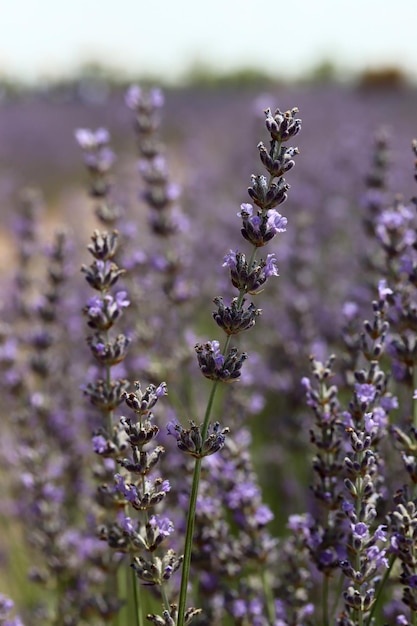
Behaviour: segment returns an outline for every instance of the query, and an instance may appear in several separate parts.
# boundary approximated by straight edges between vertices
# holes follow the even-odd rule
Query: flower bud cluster
[[[140,160],[138,166],[139,172],[145,184],[145,188],[140,194],[140,198],[149,206],[149,223],[151,230],[161,241],[165,241],[163,253],[165,262],[162,270],[164,281],[164,292],[175,302],[182,302],[191,298],[193,290],[190,285],[187,285],[181,275],[184,269],[184,254],[180,252],[178,242],[167,250],[166,242],[168,238],[172,241],[173,236],[186,229],[188,225],[179,205],[181,190],[179,185],[171,181],[168,163],[165,154],[165,148],[159,137],[159,133],[161,121],[161,110],[164,104],[164,94],[159,88],[143,89],[137,85],[133,85],[128,90],[125,96],[126,105],[133,113],[135,117],[135,129]]]
[[[348,586],[343,595],[346,613],[354,619],[361,615],[365,619],[372,609],[375,600],[376,590],[384,571],[388,568],[387,527],[378,517],[377,503],[381,499],[384,487],[384,480],[381,472],[382,462],[379,452],[380,443],[387,435],[388,415],[391,410],[397,407],[397,401],[388,390],[388,377],[379,365],[384,353],[389,325],[386,320],[388,311],[387,290],[385,283],[379,283],[379,298],[373,302],[373,321],[364,321],[360,340],[361,352],[365,366],[354,372],[355,379],[353,397],[343,415],[343,420],[350,450],[346,455],[344,461],[344,477],[345,494],[340,508],[349,521],[348,546],[348,557],[340,562],[340,568],[348,581]]]
[[[109,332],[120,317],[123,311],[129,304],[124,291],[120,291],[114,296],[108,293],[124,272],[112,260],[117,251],[118,235],[116,231],[111,233],[95,231],[92,237],[92,243],[87,247],[94,259],[89,266],[83,265],[82,270],[89,285],[100,293],[89,300],[83,311],[87,319],[88,326],[96,331],[94,335],[88,337],[87,342],[94,357],[108,373],[113,366],[124,360],[130,341],[123,333],[113,337]],[[109,414],[120,404],[122,391],[127,388],[127,381],[123,379],[110,380],[108,376],[86,384],[83,389],[92,404]],[[108,436],[111,437],[111,429]]]
[[[257,207],[255,211],[251,204],[243,204],[241,213],[239,214],[242,219],[242,234],[245,239],[257,247],[265,246],[277,233],[284,232],[287,221],[275,208],[286,200],[289,187],[284,178],[284,174],[293,168],[295,164],[294,157],[299,153],[298,148],[286,147],[285,142],[297,135],[301,128],[301,120],[295,117],[299,109],[295,108],[282,114],[278,108],[273,116],[270,109],[265,110],[266,120],[266,127],[271,136],[269,151],[261,141],[258,146],[261,161],[268,173],[268,178],[264,175],[253,175],[251,179],[252,183],[248,190],[249,195]]]
[[[262,313],[261,309],[256,309],[252,302],[245,310],[244,307],[245,299],[242,303],[242,307],[238,307],[238,298],[233,299],[230,306],[224,306],[222,297],[214,297],[214,302],[218,307],[218,311],[213,313],[213,317],[216,322],[224,331],[228,335],[236,334],[245,330],[248,330],[254,326],[256,318]]]
[[[165,451],[163,446],[156,446],[149,451],[148,446],[154,442],[160,430],[153,422],[152,410],[160,398],[167,394],[166,384],[162,382],[159,386],[149,385],[143,392],[139,382],[135,382],[135,392],[122,392],[121,397],[134,414],[135,418],[121,417],[118,428],[123,433],[125,445],[123,449],[119,446],[114,457],[121,468],[121,472],[114,475],[115,484],[112,493],[120,511],[117,521],[101,527],[100,536],[116,551],[128,553],[133,557],[132,566],[138,579],[148,585],[163,585],[177,571],[182,562],[182,557],[177,557],[174,551],[170,549],[161,557],[154,554],[164,540],[174,532],[174,526],[171,520],[154,512],[155,508],[163,502],[171,487],[169,481],[153,474],[157,465]],[[133,521],[129,514],[129,507],[140,512],[140,516]],[[107,447],[103,447],[103,454],[107,453]],[[122,456],[121,452],[128,453],[130,456]]]
[[[158,136],[160,121],[160,112],[164,102],[164,96],[161,90],[154,88],[146,91],[135,84],[128,89],[125,98],[126,105],[132,110],[135,116],[135,126],[138,147],[141,159],[139,165],[139,170],[147,186],[142,196],[151,209],[150,224],[154,234],[165,237],[172,235],[178,230],[179,224],[178,215],[179,209],[176,202],[180,194],[180,187],[169,181],[168,165],[163,154],[164,150]]]
[[[365,178],[366,188],[366,192],[362,202],[365,210],[364,225],[367,233],[371,236],[375,236],[375,227],[377,223],[379,215],[384,207],[387,185],[387,171],[390,160],[388,142],[389,136],[386,128],[380,128],[375,135],[371,167]],[[368,260],[372,263],[372,258]]]
[[[284,173],[292,168],[295,163],[293,159],[298,152],[298,148],[287,148],[282,144],[298,133],[301,127],[301,120],[295,117],[297,108],[282,114],[278,108],[273,117],[269,108],[266,112],[266,126],[271,136],[269,152],[262,142],[258,145],[261,161],[268,173],[268,178],[264,175],[252,175],[248,193],[257,208],[248,203],[242,203],[238,215],[242,221],[241,234],[246,241],[252,244],[253,248],[249,262],[244,253],[231,250],[224,258],[223,266],[229,269],[231,282],[234,288],[238,290],[238,296],[232,299],[230,305],[225,305],[220,295],[213,300],[219,309],[212,314],[215,321],[224,331],[228,338],[226,342],[226,355],[221,354],[218,342],[214,341],[196,345],[196,349],[199,366],[204,376],[217,381],[230,382],[239,378],[242,365],[247,356],[244,352],[239,356],[236,348],[229,349],[229,341],[230,337],[253,327],[261,312],[252,302],[245,308],[245,294],[256,295],[262,291],[264,285],[270,276],[279,276],[274,253],[268,254],[265,260],[256,261],[256,250],[266,245],[279,233],[286,232],[287,219],[274,208],[286,200],[289,187],[283,177]]]
[[[196,344],[195,349],[197,356],[199,366],[201,371],[205,377],[210,379],[229,383],[238,380],[241,375],[241,369],[244,362],[247,358],[247,353],[239,353],[238,349],[234,347],[229,350],[226,356],[220,352],[220,344],[216,340],[202,344]]]
[[[112,186],[111,175],[111,170],[116,158],[115,154],[110,146],[110,135],[107,129],[103,128],[99,128],[95,131],[84,128],[80,128],[75,131],[75,138],[83,153],[84,162],[89,174],[89,194],[96,202],[96,206],[95,211],[98,218],[102,223],[109,226],[114,225],[119,218],[121,213],[121,207],[110,198]]]
[[[345,555],[345,525],[337,511],[343,489],[341,477],[343,465],[343,447],[340,429],[340,403],[338,397],[338,388],[332,381],[334,374],[333,369],[335,358],[332,354],[324,364],[313,357],[310,358],[312,379],[305,377],[301,381],[305,389],[307,405],[313,410],[315,419],[314,427],[310,429],[310,440],[316,451],[313,460],[314,481],[311,488],[321,510],[316,519],[308,515],[302,520],[291,519],[291,526],[303,532],[305,544],[316,567],[326,575],[330,575],[338,566],[341,555]]]
[[[189,429],[183,428],[179,423],[173,422],[168,425],[168,433],[176,438],[178,448],[182,451],[196,458],[201,458],[212,455],[223,448],[225,443],[225,435],[229,433],[230,429],[226,427],[221,430],[219,422],[215,422],[214,425],[209,425],[206,436],[203,436],[201,427],[196,425],[191,419]]]
[[[4,357],[12,358],[19,342],[25,341],[25,350],[20,352],[16,366],[24,375],[20,380],[15,405],[19,446],[12,452],[19,469],[21,498],[17,509],[24,539],[31,548],[32,558],[28,560],[30,582],[43,587],[27,618],[33,623],[51,624],[63,616],[67,625],[83,623],[88,602],[91,619],[102,621],[110,606],[97,583],[102,577],[102,553],[97,547],[99,543],[86,528],[84,522],[91,511],[91,483],[86,480],[85,417],[77,408],[77,401],[74,397],[74,372],[78,358],[71,362],[75,355],[69,345],[76,335],[71,315],[73,296],[68,280],[71,271],[72,247],[65,229],[57,232],[51,245],[47,245],[45,259],[39,256],[36,265],[38,272],[46,260],[47,281],[29,281],[30,275],[24,271],[33,258],[26,243],[34,244],[36,239],[34,218],[36,195],[26,193],[23,201],[25,214],[19,227],[23,236],[19,275],[22,292],[19,298],[26,295],[26,288],[30,286],[30,299],[14,310],[19,335],[7,334],[8,342],[4,346],[2,337],[2,369]],[[21,624],[20,619],[7,616],[0,611],[2,624]],[[18,379],[14,375],[10,380],[17,390]],[[25,320],[30,309],[32,314]]]
[[[243,293],[254,295],[261,293],[261,288],[270,276],[279,276],[274,253],[268,254],[266,260],[262,260],[258,262],[253,261],[251,265],[247,262],[245,254],[231,251],[224,258],[223,266],[230,268],[230,275],[233,286]]]
[[[171,604],[169,612],[168,610],[164,610],[161,616],[154,614],[147,614],[147,620],[154,624],[156,626],[176,626],[177,622],[178,614],[178,608],[176,604]],[[184,618],[184,624],[188,626],[194,617],[201,613],[201,609],[190,608],[186,610]]]
[[[4,594],[0,593],[0,624],[3,624],[5,626],[23,626],[23,622],[19,616],[13,618],[9,615],[13,609],[14,605],[13,601],[8,598]]]
[[[396,498],[397,508],[391,513],[391,550],[401,562],[401,573],[400,578],[403,593],[402,598],[403,602],[413,613],[417,612],[417,588],[416,584],[417,576],[417,560],[414,549],[417,533],[417,510],[415,502],[410,499],[407,488],[403,488],[397,493]]]

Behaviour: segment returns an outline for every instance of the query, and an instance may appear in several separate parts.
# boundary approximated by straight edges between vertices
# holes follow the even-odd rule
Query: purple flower
[[[7,618],[9,613],[13,608],[14,604],[12,600],[8,598],[4,595],[0,593],[0,619],[2,620]]]
[[[265,263],[264,273],[266,277],[267,278],[271,276],[279,276],[278,269],[276,264],[275,253],[270,253],[272,254],[268,254]]]
[[[397,408],[399,406],[397,397],[386,394],[386,395],[382,396],[380,400],[380,404],[383,410],[388,411],[387,412]]]
[[[267,505],[261,504],[256,510],[254,514],[254,518],[258,525],[264,526],[274,519],[274,515],[270,509]]]
[[[287,527],[295,534],[302,534],[306,538],[310,536],[311,532],[311,528],[314,523],[313,517],[308,512],[307,514],[301,515],[294,514],[289,516]]]
[[[155,393],[158,399],[159,398],[168,394],[167,388],[167,384],[164,382],[163,382],[156,388]]]
[[[383,279],[379,281],[378,286],[378,292],[380,300],[381,300],[385,301],[388,295],[392,295],[393,291],[388,287],[387,286],[387,280]]]
[[[111,149],[107,147],[102,147],[99,151],[95,152],[89,152],[85,154],[84,159],[85,164],[90,168],[97,170],[102,173],[108,172],[111,168],[116,158],[115,153]]]
[[[378,431],[383,431],[387,427],[388,423],[388,417],[384,410],[380,407],[376,407],[371,413],[366,413],[364,417],[364,424],[366,433],[371,433],[378,434]]]
[[[142,96],[142,92],[141,88],[137,85],[131,85],[128,89],[125,95],[125,102],[128,108],[132,110],[136,110],[139,106]]]
[[[367,559],[369,563],[373,563],[375,567],[379,568],[382,567],[389,568],[389,563],[385,553],[388,552],[384,549],[381,550],[378,546],[374,545],[366,549],[366,553]]]
[[[270,209],[267,213],[268,219],[268,228],[276,233],[286,232],[286,226],[288,221],[286,217],[284,217],[278,212],[274,209]]]
[[[137,85],[130,86],[125,95],[125,102],[127,107],[132,110],[138,112],[142,110],[147,111],[150,109],[160,109],[164,104],[164,96],[162,90],[158,88],[152,88],[145,92]]]
[[[109,132],[104,128],[99,128],[95,131],[88,129],[84,129],[80,128],[75,131],[75,137],[77,141],[81,148],[85,150],[91,150],[104,145],[108,143],[110,139]]]
[[[320,551],[319,558],[319,562],[322,566],[327,567],[335,563],[336,560],[335,555],[335,550],[332,548],[331,548]]]
[[[118,522],[120,526],[125,532],[129,534],[133,534],[136,530],[134,526],[130,517],[129,516],[125,516],[123,512],[118,513]]]
[[[362,541],[366,541],[369,536],[369,531],[368,527],[365,523],[361,522],[358,523],[353,525],[352,526],[352,532],[354,537],[361,540]]]
[[[386,532],[386,528],[388,528],[384,525],[379,525],[374,533],[374,539],[377,541],[381,541],[385,542],[387,539]]]
[[[167,493],[171,490],[171,486],[169,480],[164,480],[161,484],[159,488],[159,492],[166,493]]]
[[[101,454],[107,450],[107,445],[108,443],[105,437],[101,435],[97,435],[92,438],[93,448],[94,452]]]
[[[228,254],[226,254],[224,258],[223,267],[227,267],[232,270],[236,270],[237,268],[237,258],[238,250],[235,251],[231,250]]]
[[[357,304],[353,302],[346,302],[343,306],[342,310],[343,314],[346,318],[349,321],[354,320],[357,315],[359,311],[359,308]]]
[[[247,483],[245,484],[236,484],[232,490],[226,495],[226,499],[228,506],[232,509],[236,509],[245,504],[249,503],[260,495],[258,487],[253,483]]]
[[[233,382],[239,379],[241,375],[241,370],[243,363],[247,358],[246,353],[239,353],[235,347],[229,349],[227,355],[223,355],[220,351],[220,345],[217,340],[209,341],[204,344],[196,344],[195,349],[197,356],[199,366],[204,376],[213,380],[220,380],[224,382]]]
[[[243,599],[238,599],[233,602],[232,614],[233,613],[234,618],[244,618],[246,614],[246,603]]]
[[[114,478],[116,483],[115,487],[115,491],[119,492],[130,502],[134,502],[138,497],[138,493],[136,487],[132,484],[127,484],[124,478],[119,474],[115,474]]]
[[[343,500],[341,508],[342,508],[342,512],[343,511],[348,514],[348,513],[352,513],[354,511],[354,507],[353,503],[347,500]]]
[[[359,403],[369,404],[373,402],[375,398],[376,393],[376,389],[374,385],[370,384],[363,384],[355,383],[355,391],[357,395]]]
[[[158,515],[152,515],[149,520],[149,524],[163,537],[167,537],[173,533],[175,529],[173,522],[169,518]]]

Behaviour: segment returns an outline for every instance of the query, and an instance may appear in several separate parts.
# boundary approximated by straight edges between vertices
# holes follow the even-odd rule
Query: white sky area
[[[198,62],[226,72],[243,66],[257,67],[276,75],[297,76],[324,60],[332,60],[336,66],[348,71],[391,64],[398,65],[417,78],[417,0],[257,0],[66,0],[0,0],[0,75],[17,76],[31,81],[46,77],[58,77],[72,72],[86,61],[97,61],[128,74],[149,73],[168,79],[174,79]]]

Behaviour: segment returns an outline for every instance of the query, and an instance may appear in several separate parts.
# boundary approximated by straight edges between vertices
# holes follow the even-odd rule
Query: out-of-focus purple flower
[[[125,95],[125,102],[127,107],[132,110],[136,110],[140,103],[142,96],[142,89],[137,85],[131,85],[128,89]]]
[[[4,594],[0,594],[0,619],[2,620],[7,618],[14,605],[13,601],[5,596]]]
[[[259,488],[253,483],[248,483],[244,484],[236,484],[234,488],[227,494],[226,499],[228,505],[231,509],[240,508],[244,504],[249,504],[253,499],[260,497]]]
[[[345,318],[349,321],[353,320],[357,315],[359,311],[359,308],[356,302],[346,302],[345,303],[342,308],[342,312]]]
[[[301,534],[306,538],[310,536],[311,532],[311,527],[315,524],[312,515],[308,513],[301,515],[295,514],[289,516],[287,526],[293,533],[297,534]]]
[[[390,394],[386,394],[380,398],[380,404],[383,410],[388,412],[399,407],[398,398],[395,396],[391,396]]]
[[[123,530],[129,534],[132,534],[137,531],[132,521],[131,517],[127,516],[122,512],[120,512],[117,517],[118,523]]]
[[[75,131],[75,137],[80,147],[86,150],[90,150],[99,147],[103,146],[110,141],[110,135],[107,129],[103,128],[99,128],[95,131],[88,129],[80,128]]]
[[[137,85],[131,85],[128,89],[125,95],[125,102],[127,107],[132,110],[138,112],[142,109],[146,111],[151,107],[156,109],[161,108],[164,104],[164,95],[161,89],[157,88],[152,88],[145,92]]]
[[[92,438],[93,448],[94,452],[98,453],[99,454],[103,453],[107,448],[107,443],[108,445],[107,439],[101,435],[97,435]]]
[[[84,161],[86,165],[90,168],[94,169],[102,173],[108,172],[111,168],[116,158],[115,153],[111,149],[107,147],[103,147],[99,152],[95,153],[86,153],[84,157]]]
[[[20,617],[18,616],[11,618],[9,614],[12,610],[14,606],[13,601],[5,596],[5,595],[0,593],[0,623],[4,626],[24,626],[22,621]]]
[[[383,279],[379,281],[378,286],[378,292],[380,300],[386,301],[387,296],[393,295],[393,291],[387,286],[387,282],[386,279]]]
[[[256,508],[254,515],[254,518],[260,526],[265,526],[274,519],[274,515],[271,510],[267,505],[263,504]]]

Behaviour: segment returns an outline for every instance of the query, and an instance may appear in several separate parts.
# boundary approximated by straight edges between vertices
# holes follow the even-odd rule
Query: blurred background
[[[394,165],[407,150],[415,127],[415,88],[417,77],[416,3],[412,0],[398,0],[394,5],[373,0],[353,0],[283,3],[267,0],[259,3],[237,0],[211,0],[210,4],[184,0],[152,2],[141,0],[74,0],[69,3],[0,0],[0,167],[1,229],[8,228],[17,190],[26,185],[40,186],[46,198],[48,228],[54,229],[57,220],[76,215],[73,205],[80,206],[78,193],[83,193],[79,149],[73,137],[77,127],[109,127],[115,149],[125,155],[118,160],[120,173],[136,158],[131,121],[124,104],[124,92],[131,83],[161,86],[166,92],[165,137],[170,150],[175,153],[174,174],[186,190],[190,190],[189,168],[194,167],[193,181],[214,165],[214,157],[225,136],[223,168],[218,167],[219,180],[225,176],[225,164],[232,159],[238,179],[246,181],[253,168],[254,151],[236,161],[235,155],[256,145],[264,107],[299,108],[307,129],[299,143],[313,146],[324,137],[313,134],[327,126],[326,138],[330,162],[334,159],[333,144],[341,148],[360,171],[358,154],[361,149],[365,164],[374,133],[381,124],[395,126]],[[200,169],[197,173],[193,151],[198,144],[205,146],[206,164],[200,154]],[[400,189],[412,179],[407,171],[397,184]],[[5,243],[0,252],[0,261],[12,253]],[[313,168],[313,162],[308,147],[304,157]],[[238,122],[234,141],[231,126]],[[204,134],[200,116],[209,132]]]
[[[327,0],[278,3],[273,0],[264,0],[260,3],[237,0],[211,0],[210,4],[186,0],[151,2],[143,0],[120,0],[117,4],[106,0],[74,0],[70,3],[59,3],[49,0],[38,3],[28,0],[16,0],[12,3],[2,0],[0,32],[0,77],[4,83],[18,81],[32,84],[65,81],[94,66],[100,66],[116,80],[127,80],[141,75],[171,84],[183,83],[202,74],[225,75],[245,70],[275,79],[299,79],[326,72],[340,79],[347,79],[359,72],[396,68],[412,80],[417,79],[417,42],[414,31],[417,13],[414,0],[398,0],[394,3],[381,3],[376,0]]]

